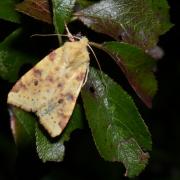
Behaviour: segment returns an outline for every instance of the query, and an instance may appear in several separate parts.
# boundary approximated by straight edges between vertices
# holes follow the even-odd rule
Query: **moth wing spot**
[[[46,80],[52,83],[54,82],[54,80],[52,76],[53,75],[48,75],[50,76],[47,76]]]
[[[67,93],[66,95],[66,99],[69,101],[74,101],[75,99],[75,98],[71,93]]]
[[[13,86],[13,87],[11,91],[12,92],[18,93],[20,89],[18,85],[17,85]]]
[[[37,81],[39,80],[34,80],[34,85],[37,86],[39,82]]]
[[[61,129],[64,129],[65,128],[70,117],[66,115],[64,115],[63,113],[59,116],[62,116],[59,118],[61,118],[59,122],[59,125]]]
[[[53,51],[49,54],[49,59],[50,61],[54,61],[54,60],[56,57],[56,53],[57,52]]]
[[[36,78],[37,76],[37,78],[41,77],[42,71],[36,68],[33,68],[33,72]]]
[[[26,90],[27,88],[25,84],[22,84],[24,83],[20,80],[16,85],[15,84],[11,91],[16,93],[20,91],[21,90]]]
[[[65,101],[63,99],[59,99],[58,102],[58,104],[61,104]]]
[[[82,74],[79,74],[76,78],[77,81],[81,81],[85,79],[84,78],[85,74],[84,73],[80,73]]]
[[[59,88],[63,88],[63,84],[62,83],[58,83],[57,87]]]

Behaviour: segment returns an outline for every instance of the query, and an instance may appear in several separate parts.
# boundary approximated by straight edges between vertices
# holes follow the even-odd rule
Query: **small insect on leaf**
[[[67,124],[73,111],[76,101],[80,91],[85,79],[86,73],[89,67],[89,54],[87,49],[88,43],[88,39],[84,37],[78,41],[71,42],[67,42],[61,47],[55,50],[48,55],[44,58],[36,65],[23,76],[21,78],[14,86],[8,95],[8,103],[21,108],[27,111],[31,111],[36,113],[40,120],[40,122],[49,133],[53,137],[60,135],[63,130]]]

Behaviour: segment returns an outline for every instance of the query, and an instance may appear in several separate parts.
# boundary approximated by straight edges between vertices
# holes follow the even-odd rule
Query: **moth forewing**
[[[48,55],[44,58],[36,65],[23,76],[21,78],[14,86],[8,95],[8,103],[14,105],[23,109],[27,111],[31,111],[36,113],[40,120],[41,125],[42,124],[52,137],[58,136],[60,134],[67,124],[73,111],[76,101],[84,81],[89,64],[89,54],[87,48],[88,42],[87,38],[83,37],[80,41],[71,42],[67,42],[61,47],[55,50]]]

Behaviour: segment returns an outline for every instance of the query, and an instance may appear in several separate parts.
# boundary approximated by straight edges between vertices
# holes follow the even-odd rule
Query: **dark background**
[[[180,58],[179,60],[180,47],[179,43],[180,41],[179,26],[180,4],[178,0],[169,0],[171,20],[174,26],[171,30],[161,37],[158,45],[164,50],[165,55],[158,63],[158,67],[156,75],[159,85],[159,90],[153,102],[153,106],[152,110],[147,109],[137,100],[137,104],[143,117],[151,132],[153,141],[153,148],[149,164],[140,176],[134,179],[151,180],[180,180],[180,146],[179,142],[180,134],[180,94],[179,96],[180,88],[179,84],[180,74]],[[0,80],[0,180],[17,179],[40,179],[44,180],[69,179],[101,179],[105,180],[128,179],[122,176],[125,170],[121,164],[105,162],[99,155],[94,144],[89,130],[76,131],[72,134],[72,138],[66,145],[66,154],[64,162],[60,163],[47,163],[43,164],[37,157],[34,147],[20,148],[18,155],[14,143],[9,126],[9,119],[6,102],[6,97],[9,90],[12,85],[1,79]],[[17,27],[16,26],[0,20],[1,39]]]

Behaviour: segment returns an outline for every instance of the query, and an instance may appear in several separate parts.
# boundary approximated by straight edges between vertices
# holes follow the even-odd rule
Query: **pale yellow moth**
[[[8,103],[16,106],[28,111],[34,112],[39,118],[40,122],[49,133],[53,137],[60,135],[63,130],[66,126],[70,118],[72,113],[78,96],[85,79],[89,66],[89,54],[87,49],[88,43],[88,39],[84,37],[78,41],[71,42],[67,42],[61,47],[55,50],[48,55],[44,58],[36,65],[23,76],[20,79],[14,86],[8,95]]]

